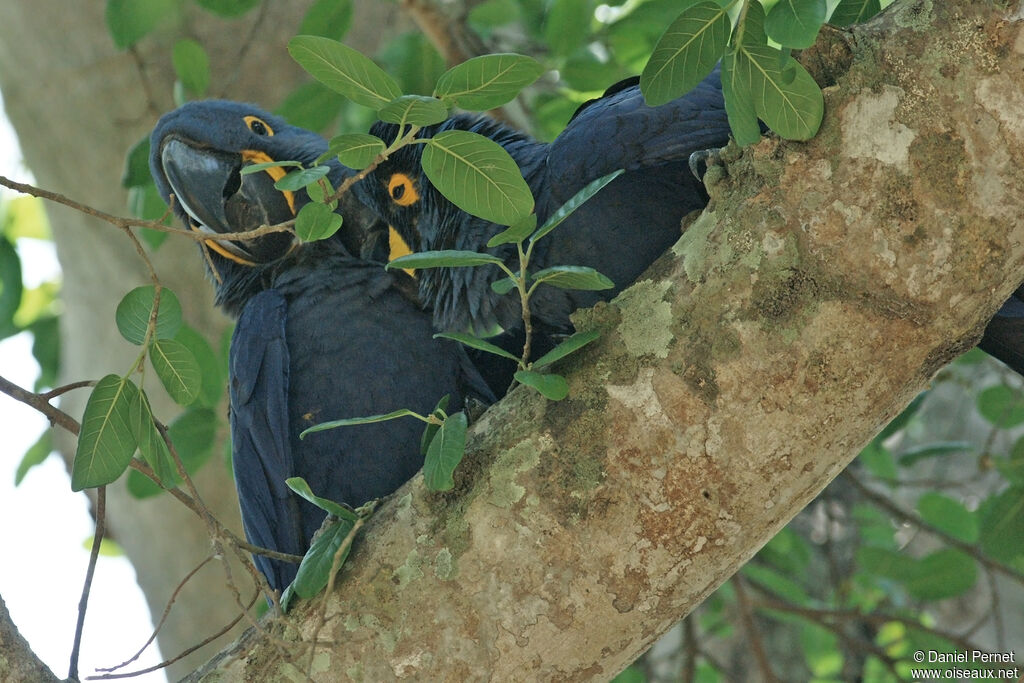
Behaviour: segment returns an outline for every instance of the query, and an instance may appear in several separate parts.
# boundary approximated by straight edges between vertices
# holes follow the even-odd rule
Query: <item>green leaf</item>
[[[298,191],[304,188],[308,185],[326,176],[330,172],[330,167],[325,165],[319,165],[314,167],[295,170],[288,173],[279,180],[275,182],[275,189],[283,191]]]
[[[785,527],[768,542],[757,554],[758,559],[769,563],[781,571],[793,575],[801,575],[805,573],[811,561],[812,553],[810,546],[800,535],[788,527]]]
[[[363,417],[348,418],[320,423],[309,428],[300,433],[300,440],[310,434],[340,427],[381,422],[408,416],[418,416],[415,412],[408,409],[401,409],[385,414],[381,414]]]
[[[467,346],[493,354],[507,358],[517,362],[519,358],[505,350],[485,340],[468,333],[453,333],[438,333],[433,335],[434,338],[441,338],[450,339],[461,343]]]
[[[881,6],[879,0],[840,0],[829,19],[829,23],[841,27],[845,27],[857,23],[862,23],[881,11]]]
[[[804,49],[814,44],[821,26],[825,23],[827,12],[826,0],[780,0],[766,15],[764,27],[769,37],[783,46],[798,49]]]
[[[522,384],[529,386],[535,389],[548,399],[556,401],[564,399],[568,394],[568,384],[564,377],[556,374],[550,374],[524,370],[520,370],[514,373],[514,378]]]
[[[787,139],[807,140],[817,132],[823,116],[823,97],[820,89],[804,68],[791,57],[783,59],[780,51],[765,44],[764,11],[760,3],[750,3],[747,10],[742,42],[736,47],[732,69],[732,89],[748,92],[757,115],[775,132]]]
[[[33,356],[40,367],[40,375],[35,384],[35,390],[39,391],[44,387],[56,387],[56,380],[60,362],[60,339],[58,327],[58,320],[56,316],[46,316],[38,319],[28,327],[33,336],[32,351]]]
[[[822,626],[805,622],[800,626],[800,643],[808,668],[814,676],[814,680],[829,679],[837,679],[842,675],[843,663],[843,656],[838,646],[838,636]]]
[[[320,36],[335,40],[341,40],[350,28],[353,12],[353,5],[351,0],[316,0],[306,13],[299,27],[298,34]]]
[[[465,413],[460,411],[448,417],[441,426],[429,445],[423,468],[424,481],[429,491],[448,491],[454,487],[453,473],[462,459],[464,454],[468,421]]]
[[[870,574],[903,582],[911,581],[918,576],[919,572],[917,561],[895,550],[862,545],[856,552],[857,563],[862,571]]]
[[[448,115],[448,106],[439,99],[418,95],[403,95],[389,103],[378,111],[378,117],[383,121],[403,125],[429,126],[444,121]]]
[[[226,17],[234,17],[241,16],[255,7],[259,4],[261,0],[196,0],[197,4],[209,11],[215,14]]]
[[[751,90],[751,84],[742,78],[747,73],[737,69],[738,54],[737,50],[728,50],[724,56],[721,74],[726,113],[733,136],[739,146],[750,145],[760,140],[761,134]]]
[[[20,485],[26,475],[31,468],[42,463],[49,455],[53,451],[52,436],[52,431],[48,429],[41,434],[39,438],[26,452],[19,463],[16,470],[14,482],[16,486]]]
[[[174,44],[172,55],[172,63],[178,80],[190,91],[198,96],[204,95],[210,84],[211,76],[208,55],[202,45],[191,39],[181,39]]]
[[[505,149],[495,142],[479,134],[461,130],[447,130],[430,137],[422,155],[421,164],[424,172],[436,189],[459,208],[481,218],[502,225],[511,225],[522,219],[533,210],[534,200],[531,192],[515,162]]]
[[[552,54],[556,56],[566,56],[583,46],[590,31],[590,27],[593,20],[593,9],[589,0],[553,0],[548,3],[544,26],[544,39]]]
[[[286,485],[297,494],[309,502],[325,511],[338,517],[343,520],[354,522],[358,520],[358,515],[349,508],[332,500],[320,497],[314,494],[306,481],[300,477],[292,477],[285,480]]]
[[[1012,449],[1008,458],[995,458],[995,465],[1000,474],[1013,484],[1024,485],[1024,436],[1016,441]]]
[[[131,404],[139,390],[130,379],[111,374],[101,379],[94,388],[87,402],[81,423],[81,430],[72,469],[72,491],[79,491],[108,484],[116,480],[126,469],[136,448],[136,444],[130,424]]]
[[[1024,554],[1024,486],[1012,486],[998,496],[990,497],[981,504],[977,512],[980,530],[980,543],[983,550],[994,559],[1008,564]]]
[[[334,189],[329,181],[321,179],[306,186],[305,189],[311,201],[321,204],[325,204],[332,212],[337,210],[338,200],[334,199],[328,202],[329,197],[333,194]]]
[[[624,172],[624,169],[618,169],[587,184],[554,212],[548,218],[544,223],[531,237],[531,241],[535,242],[542,238],[549,233],[584,203],[596,194],[604,187]]]
[[[439,267],[466,267],[490,264],[497,264],[504,263],[501,259],[490,254],[470,251],[454,250],[442,250],[414,253],[400,257],[389,262],[385,267],[386,269],[399,268],[412,270]]]
[[[240,169],[240,175],[246,175],[265,170],[269,168],[280,167],[292,167],[302,169],[304,165],[297,161],[284,160],[286,161],[276,161],[264,162],[253,164],[247,164]]]
[[[172,399],[180,405],[187,406],[195,400],[201,387],[201,376],[199,364],[185,345],[173,339],[158,339],[151,345],[149,357],[154,370]]]
[[[334,137],[330,140],[327,152],[317,159],[317,163],[322,163],[328,159],[336,156],[342,164],[356,170],[362,170],[371,164],[386,148],[385,142],[373,135],[365,134],[345,134]]]
[[[1003,384],[999,384],[985,389],[976,398],[978,412],[988,421],[997,427],[1005,429],[1024,423],[1024,402],[1020,393]]]
[[[215,412],[211,408],[191,407],[171,423],[168,429],[168,435],[180,457],[187,472],[194,473],[209,457],[212,453],[218,422]]]
[[[338,117],[344,107],[351,104],[346,98],[316,81],[308,81],[295,87],[274,111],[294,126],[315,131],[323,131]]]
[[[958,539],[967,543],[973,543],[977,541],[979,532],[977,521],[974,515],[960,502],[944,495],[934,492],[926,492],[918,499],[917,506],[918,511],[924,521]]]
[[[342,216],[336,213],[327,205],[314,202],[307,204],[301,208],[296,218],[295,228],[297,236],[305,242],[310,242],[325,239],[336,233],[341,226],[343,221]]]
[[[858,462],[876,477],[890,481],[897,479],[897,468],[893,454],[876,439],[865,447],[858,456]]]
[[[124,338],[133,344],[140,345],[144,343],[147,329],[155,300],[155,285],[145,285],[131,290],[118,304],[115,315],[117,327]],[[154,337],[156,339],[168,339],[174,337],[181,325],[182,319],[180,302],[172,291],[164,286],[161,290],[159,308]]]
[[[517,288],[517,283],[507,276],[499,280],[492,282],[490,286],[494,292],[500,295],[504,295]]]
[[[139,390],[132,401],[130,408],[130,422],[134,438],[136,439],[141,456],[163,483],[169,487],[178,484],[178,477],[172,465],[170,453],[166,443],[156,427],[146,392]],[[129,490],[139,499],[160,493],[161,489],[140,473],[129,472],[129,479],[136,475],[142,478],[149,486],[143,487],[129,486]]]
[[[430,444],[440,427],[440,423],[428,422],[421,437],[420,454],[426,456]],[[433,416],[442,421],[447,417],[446,412],[450,399],[450,394],[445,394],[438,402],[431,414]]]
[[[524,241],[536,229],[537,219],[536,214],[531,213],[496,235],[487,242],[486,247],[491,248],[509,243],[516,243]]]
[[[502,106],[514,98],[522,89],[536,80],[544,70],[542,65],[533,58],[513,53],[504,53],[475,57],[450,69],[440,77],[434,90],[434,95],[444,101],[447,106],[453,106],[470,111],[482,111]]]
[[[309,599],[316,596],[327,586],[334,563],[334,557],[353,528],[354,524],[348,521],[339,521],[339,523],[332,525],[317,538],[306,553],[300,565],[295,579],[289,588],[302,598]],[[339,566],[343,565],[351,548],[351,543],[346,550]]]
[[[122,187],[128,188],[147,185],[153,183],[149,168],[150,142],[148,133],[130,148],[126,156],[125,167],[122,174],[121,183]]]
[[[146,2],[135,0],[107,0],[105,14],[106,23],[115,45],[119,50],[124,50],[152,31],[165,17],[175,10],[175,0],[150,0]]]
[[[533,362],[532,366],[537,369],[541,369],[571,354],[600,337],[600,332],[596,330],[591,331],[579,332],[574,334],[537,360]]]
[[[19,331],[14,322],[14,316],[21,303],[23,291],[21,262],[18,254],[13,244],[5,238],[0,237],[0,338],[14,334]]]
[[[708,75],[723,55],[729,39],[732,27],[728,11],[711,0],[695,3],[684,10],[662,35],[641,75],[640,84],[646,103],[650,106],[657,106],[673,100],[690,91]]]
[[[906,581],[905,585],[911,596],[918,600],[939,600],[964,594],[977,582],[977,562],[963,551],[953,548],[945,548],[928,555],[917,562],[916,576]]]
[[[614,284],[611,280],[594,269],[589,267],[577,266],[555,266],[536,272],[531,275],[532,280],[564,289],[589,290],[600,290],[613,288]]]
[[[376,56],[379,63],[398,80],[402,90],[407,93],[426,94],[432,93],[436,82],[446,69],[445,61],[431,42],[420,31],[410,31],[391,40]]]
[[[295,61],[321,83],[359,104],[378,110],[402,94],[396,82],[368,58],[357,51],[338,42],[319,36],[300,35],[292,38],[287,49]]]
[[[224,391],[226,382],[224,370],[221,366],[218,358],[209,342],[198,332],[187,325],[183,325],[173,339],[185,346],[194,357],[199,366],[201,378],[200,389],[196,399],[200,405],[213,408],[217,405]]]
[[[759,588],[764,588],[778,596],[797,604],[805,604],[811,601],[805,590],[799,583],[788,575],[779,572],[767,566],[761,566],[754,563],[747,563],[740,572],[746,577],[758,584]]]

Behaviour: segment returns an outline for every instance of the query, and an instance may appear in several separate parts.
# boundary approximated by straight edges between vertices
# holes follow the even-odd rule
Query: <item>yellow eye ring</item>
[[[414,181],[407,175],[400,173],[395,173],[390,177],[388,185],[388,193],[392,200],[397,204],[404,207],[410,206],[419,200],[419,196],[416,190]]]
[[[275,131],[264,121],[258,117],[250,115],[243,118],[247,126],[254,134],[264,136],[273,136]]]

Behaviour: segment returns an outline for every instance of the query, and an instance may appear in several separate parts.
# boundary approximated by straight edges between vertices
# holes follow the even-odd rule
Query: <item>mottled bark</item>
[[[552,404],[521,387],[476,423],[455,493],[429,496],[418,481],[407,486],[375,515],[328,603],[329,620],[319,637],[334,642],[311,661],[313,680],[416,678],[420,680],[583,680],[611,678],[735,571],[854,457],[861,447],[921,389],[937,369],[976,342],[986,321],[1024,275],[1024,96],[1024,33],[1017,15],[989,4],[902,2],[823,56],[833,85],[826,90],[826,118],[820,135],[806,145],[765,140],[710,174],[712,204],[675,247],[617,301],[578,316],[579,327],[602,329],[603,337],[566,366],[572,397]],[[290,663],[280,646],[250,636],[200,674],[217,681],[286,678],[306,669],[306,659]],[[290,638],[310,637],[317,619],[314,607],[298,608]]]
[[[0,80],[6,112],[17,130],[27,163],[40,185],[117,215],[127,215],[126,192],[119,183],[127,150],[151,130],[159,115],[173,107],[170,47],[180,37],[196,37],[209,50],[213,75],[210,96],[250,101],[271,109],[305,77],[284,49],[313,0],[268,1],[238,21],[221,20],[187,2],[182,16],[126,53],[116,51],[104,21],[104,2],[67,3],[63,0],[6,0],[0,4]],[[148,282],[146,271],[130,242],[114,228],[61,207],[48,207],[63,273],[63,378],[69,381],[125,372],[138,350],[122,340],[113,323],[116,304],[129,289]],[[111,486],[108,501],[108,528],[132,560],[152,610],[159,615],[177,583],[212,551],[206,529],[194,514],[167,496],[141,502],[130,497],[121,486]],[[164,653],[173,656],[230,621],[238,611],[219,566],[205,568],[180,596],[159,640]],[[216,344],[227,322],[212,305],[212,290],[194,244],[172,238],[152,257],[162,282],[178,293],[186,320]],[[222,433],[211,462],[200,471],[196,484],[215,515],[240,533],[236,494],[223,458]],[[392,33],[396,7],[378,3],[360,3],[348,44],[372,52],[381,39]],[[157,418],[169,423],[179,410],[156,388],[150,393]],[[172,676],[191,670],[221,647],[224,641],[194,654],[171,671]],[[77,391],[62,399],[62,408],[80,418],[88,392]],[[70,438],[61,433],[65,456],[75,451]],[[231,573],[250,586],[239,565]],[[100,611],[114,606],[91,605]]]

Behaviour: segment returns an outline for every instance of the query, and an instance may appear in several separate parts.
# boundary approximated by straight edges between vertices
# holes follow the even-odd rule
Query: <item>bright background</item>
[[[70,490],[70,479],[62,459],[54,455],[28,473],[20,486],[14,487],[15,471],[25,452],[49,426],[45,418],[32,409],[0,393],[0,521],[0,541],[5,559],[0,563],[0,590],[14,621],[37,655],[61,678],[67,675],[80,599],[94,526],[86,496]],[[152,633],[152,622],[132,566],[125,557],[100,557],[89,602],[79,662],[79,675],[84,679],[98,668],[114,666],[131,657]],[[0,376],[30,390],[40,371],[31,353],[31,335],[23,333],[0,342]],[[25,288],[59,277],[60,270],[52,243],[39,240],[18,239]],[[0,174],[21,182],[33,181],[23,163],[14,132],[6,118],[0,112]],[[136,662],[121,670],[125,672],[146,668],[162,660],[154,644]],[[128,679],[145,683],[167,680],[162,671]],[[6,190],[0,190],[2,200],[18,196]]]

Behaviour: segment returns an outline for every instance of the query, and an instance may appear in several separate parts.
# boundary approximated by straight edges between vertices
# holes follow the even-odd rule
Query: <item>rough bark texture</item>
[[[983,326],[1024,274],[1024,162],[1024,34],[1018,17],[999,7],[924,1],[899,3],[823,58],[836,84],[826,91],[826,118],[821,134],[807,145],[765,140],[711,175],[711,207],[647,276],[612,303],[579,315],[579,327],[602,329],[603,338],[567,365],[572,397],[553,404],[520,387],[475,425],[457,491],[445,496],[428,495],[417,480],[375,515],[328,603],[329,622],[320,635],[336,644],[320,649],[308,668],[314,680],[416,678],[422,680],[583,680],[611,678],[737,569],[849,462],[874,433],[924,387],[935,370],[975,343]],[[198,675],[214,681],[272,679],[299,675],[309,660],[289,660],[287,650],[251,635]],[[288,638],[311,638],[317,610],[298,608]]]
[[[0,4],[0,81],[7,113],[17,131],[27,163],[41,185],[117,215],[126,215],[126,194],[119,184],[126,151],[151,130],[160,114],[173,108],[170,46],[180,37],[196,37],[210,52],[213,75],[210,96],[255,102],[271,109],[305,76],[284,50],[312,0],[273,1],[235,21],[221,20],[189,3],[177,24],[143,40],[130,53],[115,50],[104,20],[104,2],[67,3],[62,0],[6,0]],[[63,378],[69,381],[125,372],[138,351],[120,337],[113,323],[116,304],[128,290],[149,280],[132,244],[110,226],[57,206],[48,208],[63,272]],[[132,560],[152,610],[158,615],[179,581],[211,551],[205,526],[192,513],[167,496],[139,503],[118,486],[111,486],[108,497],[108,528]],[[205,568],[176,601],[173,615],[160,634],[161,649],[171,657],[230,621],[239,612],[219,567]],[[212,305],[212,293],[195,246],[185,240],[170,240],[153,256],[158,275],[181,299],[186,321],[216,344],[227,322]],[[237,499],[218,441],[212,463],[201,470],[196,483],[216,517],[240,532]],[[383,36],[392,32],[397,8],[382,3],[361,3],[348,43],[371,53]],[[158,388],[150,387],[156,416],[169,423],[178,411]],[[171,675],[183,675],[213,654],[218,646],[207,646],[171,670]],[[79,390],[62,401],[63,409],[80,417],[88,393]],[[62,433],[64,454],[74,454],[74,444]],[[249,585],[242,569],[235,564],[232,574]],[[126,652],[145,641],[147,634],[139,634],[139,642],[125,645]],[[92,605],[92,610],[117,609],[110,605]]]
[[[39,683],[47,683],[59,680],[32,652],[11,619],[4,601],[0,597],[0,680],[11,681],[35,681]]]

